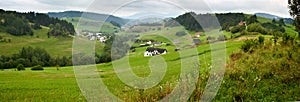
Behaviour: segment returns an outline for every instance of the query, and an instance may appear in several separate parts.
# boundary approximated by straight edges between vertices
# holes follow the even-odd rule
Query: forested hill
[[[245,29],[245,25],[249,25],[253,23],[260,23],[257,25],[267,28],[263,30],[270,30],[274,29],[279,31],[284,32],[284,27],[283,29],[282,25],[285,25],[284,19],[282,18],[278,20],[275,20],[275,19],[271,22],[260,22],[256,19],[260,18],[255,15],[251,15],[240,13],[230,13],[210,14],[197,14],[193,12],[188,12],[170,20],[166,21],[166,26],[178,26],[173,22],[175,21],[185,27],[185,29],[192,31],[203,31],[203,29],[197,20],[202,22],[203,24],[210,25],[207,27],[210,27],[214,29],[216,29],[215,27],[220,26],[218,25],[211,25],[211,20],[212,22],[215,17],[217,18],[219,23],[222,28],[222,30],[230,31],[233,33],[235,33],[237,31],[242,31]]]
[[[193,31],[203,31],[203,29],[197,21],[197,19],[202,21],[203,23],[207,23],[207,25],[210,25],[211,22],[214,17],[217,17],[219,21],[220,25],[221,25],[223,30],[229,30],[229,27],[237,25],[239,22],[244,21],[246,20],[246,16],[242,13],[233,13],[215,14],[197,14],[193,12],[188,12],[173,19],[183,26],[188,30]],[[175,24],[173,23],[166,23],[169,24]],[[171,25],[166,25],[169,26],[173,26]],[[170,21],[172,21],[171,19]]]
[[[41,29],[41,26],[45,26],[50,28],[49,33],[48,31],[48,36],[66,36],[71,35],[75,33],[74,26],[70,23],[64,20],[61,20],[57,18],[50,17],[46,14],[40,13],[30,12],[26,13],[22,13],[14,11],[7,11],[0,9],[0,31],[2,32],[6,32],[13,35],[17,36],[26,35],[33,35],[33,29]]]
[[[75,17],[81,17],[93,20],[107,22],[114,22],[119,24],[122,25],[126,24],[129,20],[114,16],[113,15],[101,14],[87,12],[73,11],[66,11],[64,12],[50,12],[47,14],[51,17],[60,18],[68,17],[66,18]]]

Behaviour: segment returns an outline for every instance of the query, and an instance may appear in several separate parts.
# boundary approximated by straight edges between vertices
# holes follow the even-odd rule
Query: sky
[[[129,17],[133,15],[141,15],[146,14],[150,15],[175,17],[186,12],[192,11],[198,13],[220,13],[237,12],[241,12],[249,14],[260,13],[268,13],[282,17],[290,18],[287,0],[0,0],[0,9],[8,10],[12,10],[22,12],[27,12],[32,11],[41,13],[54,12],[59,12],[71,10],[80,11],[85,11],[106,14],[111,14],[116,16],[125,17]]]

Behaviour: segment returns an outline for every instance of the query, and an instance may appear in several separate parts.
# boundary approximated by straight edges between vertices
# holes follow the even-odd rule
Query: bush
[[[250,52],[248,51],[252,52],[253,50],[252,49],[258,45],[256,41],[254,40],[246,40],[242,46],[241,45],[241,49],[245,52]]]
[[[31,70],[44,70],[44,68],[42,66],[38,65],[33,67],[32,66]]]
[[[254,24],[250,24],[247,29],[248,32],[257,32],[263,34],[268,34],[268,30],[266,29],[258,23],[252,23]]]
[[[218,40],[221,41],[225,41],[226,40],[226,36],[222,35],[219,35]]]
[[[268,23],[270,22],[266,23],[260,24],[265,28],[269,30],[278,31],[279,31],[283,33],[285,32],[285,31],[284,27],[280,26],[275,25],[277,24],[272,23]]]
[[[263,44],[265,39],[264,38],[263,36],[259,36],[258,38],[258,42],[261,44]]]
[[[215,37],[209,36],[208,35],[207,40],[212,40],[210,41],[217,39]]]
[[[17,70],[20,71],[25,70],[25,69],[24,65],[20,64],[17,66]]]
[[[188,34],[184,31],[180,31],[176,33],[176,36],[183,36]]]
[[[236,34],[234,33],[243,32],[241,31],[245,30],[245,26],[234,26],[234,27],[230,29],[231,33]]]

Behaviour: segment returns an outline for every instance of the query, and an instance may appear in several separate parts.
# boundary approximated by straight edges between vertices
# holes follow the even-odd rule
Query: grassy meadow
[[[0,32],[0,36],[1,36],[5,39],[11,39],[11,42],[0,42],[0,47],[5,49],[0,50],[1,55],[8,55],[8,56],[16,53],[20,51],[23,47],[29,47],[27,46],[44,48],[50,55],[54,57],[59,56],[72,56],[73,38],[71,37],[64,38],[62,37],[56,37],[52,36],[49,38],[48,39],[47,33],[49,30],[50,29],[46,27],[42,27],[44,28],[39,30],[34,30],[34,35],[32,36],[28,35],[20,37],[11,35],[6,33]],[[102,53],[102,50],[104,46],[104,44],[98,43],[97,42],[95,47],[97,53]]]
[[[85,18],[75,17],[70,17],[68,18],[62,18],[62,19],[72,23],[75,26],[73,27],[77,27],[77,29],[90,30],[88,31],[96,32],[100,32],[98,31],[109,33],[114,33],[114,32],[119,30],[120,29],[110,23],[99,21],[97,21]],[[101,25],[101,29],[100,27]]]
[[[14,69],[9,69],[2,71],[0,71],[0,81],[1,79],[0,86],[0,97],[1,101],[14,101],[18,102],[23,101],[85,101],[85,100],[84,96],[82,96],[79,88],[78,88],[72,67],[67,67],[61,68],[57,71],[55,67],[51,67],[47,68],[44,68],[44,71],[31,71],[29,67],[24,71],[19,72]]]
[[[49,99],[49,101],[86,101],[84,97],[80,92],[80,89],[78,88],[72,67],[61,67],[58,71],[53,67],[49,67],[42,71],[31,71],[29,68],[24,71],[18,72],[13,69],[9,70],[0,71],[0,75],[1,81],[0,88],[1,92],[0,97],[2,100],[13,101],[37,101],[41,100],[46,101]],[[167,72],[165,76],[158,86],[142,91],[128,86],[121,82],[115,73],[111,63],[96,65],[99,72],[99,76],[108,87],[111,92],[123,100],[130,101],[137,101],[158,99],[166,95],[173,89],[180,74],[181,57],[178,57],[179,53],[174,51],[175,46],[167,46],[168,54],[162,56],[166,62],[167,66]],[[143,53],[147,47],[143,47],[141,48],[137,48],[135,53],[130,53],[128,57],[130,62],[131,68],[136,75],[142,77],[147,77],[151,73],[148,62],[153,58],[149,57],[144,58]],[[197,47],[197,48],[200,61],[201,65],[201,74],[208,75],[209,71],[207,68],[210,66],[210,62],[211,52],[210,45],[205,45]],[[238,49],[242,42],[238,41],[236,42],[226,42],[227,50],[227,57]],[[167,91],[160,92],[159,86],[163,86]]]

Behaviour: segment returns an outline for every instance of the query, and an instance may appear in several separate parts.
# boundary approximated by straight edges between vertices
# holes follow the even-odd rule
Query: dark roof
[[[201,44],[201,40],[199,39],[193,39],[193,43],[197,44]]]
[[[145,50],[149,52],[154,52],[156,49],[159,53],[163,53],[163,52],[168,50],[165,49],[157,48],[149,47]]]

